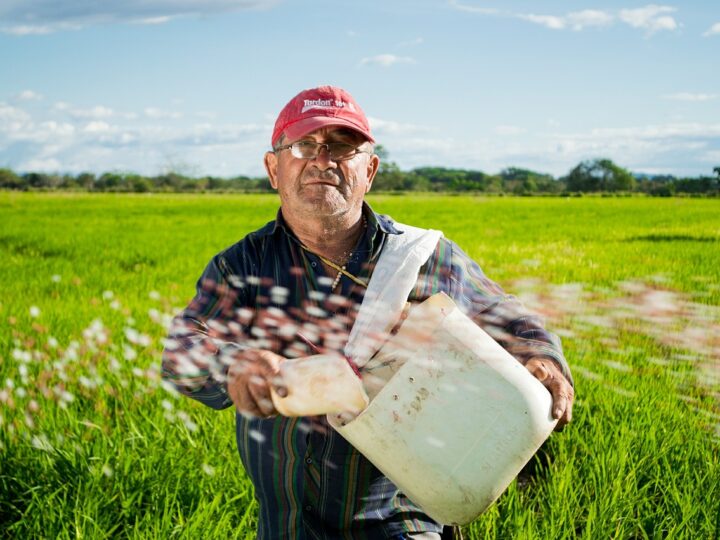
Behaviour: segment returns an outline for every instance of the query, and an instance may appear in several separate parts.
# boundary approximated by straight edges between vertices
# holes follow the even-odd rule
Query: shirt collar
[[[368,222],[368,233],[372,239],[379,228],[384,234],[403,234],[403,231],[398,230],[393,219],[387,215],[375,213],[367,202],[363,202],[363,212]],[[276,220],[270,222],[257,231],[258,236],[269,236],[273,235],[280,229],[290,236],[294,236],[287,225],[282,216],[281,208],[277,211]]]

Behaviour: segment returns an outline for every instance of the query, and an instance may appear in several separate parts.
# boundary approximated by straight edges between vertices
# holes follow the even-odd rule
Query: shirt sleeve
[[[482,328],[520,362],[524,365],[532,358],[540,357],[549,358],[557,364],[568,381],[574,385],[567,361],[564,356],[559,338],[554,334],[546,330],[539,316],[532,313],[515,297],[505,293],[499,285],[485,276],[479,265],[461,250],[456,244],[443,238],[439,242],[434,254],[421,270],[417,288],[423,288],[429,293],[441,290],[450,296],[462,311]]]
[[[181,393],[215,409],[224,409],[233,404],[227,391],[227,373],[233,353],[242,348],[243,329],[236,323],[237,328],[229,328],[233,314],[242,294],[242,289],[232,286],[232,277],[228,275],[227,264],[221,255],[217,255],[208,265],[197,283],[195,296],[187,308],[173,319],[162,355],[162,378]]]

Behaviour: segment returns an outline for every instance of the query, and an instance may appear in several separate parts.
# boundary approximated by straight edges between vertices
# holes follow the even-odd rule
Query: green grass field
[[[215,412],[165,389],[159,382],[160,353],[167,320],[192,297],[195,281],[212,255],[273,218],[278,204],[274,196],[30,194],[0,193],[0,536],[11,538],[253,538],[257,506],[235,449],[233,411]],[[720,200],[621,198],[485,198],[441,196],[374,196],[369,199],[375,210],[411,224],[441,229],[479,262],[487,274],[545,316],[551,329],[560,334],[576,381],[577,398],[573,424],[549,440],[529,482],[514,483],[495,505],[463,531],[466,538],[680,538],[720,538]]]

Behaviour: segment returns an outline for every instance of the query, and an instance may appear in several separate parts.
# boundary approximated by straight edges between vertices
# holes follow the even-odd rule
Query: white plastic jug
[[[552,431],[556,423],[551,414],[551,395],[521,364],[459,310],[449,297],[440,292],[413,309],[399,331],[364,368],[366,388],[371,398],[369,406],[350,422],[340,415],[327,416],[331,425],[431,517],[443,524],[467,524],[481,514],[505,489]]]

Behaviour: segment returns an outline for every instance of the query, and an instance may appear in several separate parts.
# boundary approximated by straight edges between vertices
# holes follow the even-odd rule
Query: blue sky
[[[65,172],[120,170],[154,174],[171,169],[194,175],[260,175],[276,114],[300,90],[322,84],[340,85],[352,93],[370,118],[376,138],[403,169],[428,165],[472,168],[494,173],[510,165],[563,175],[584,158],[607,157],[632,171],[684,175],[710,174],[720,163],[720,3],[715,0],[655,4],[626,0],[597,3],[582,1],[366,0],[362,2],[274,0],[63,0],[4,0],[0,6],[0,167]]]

